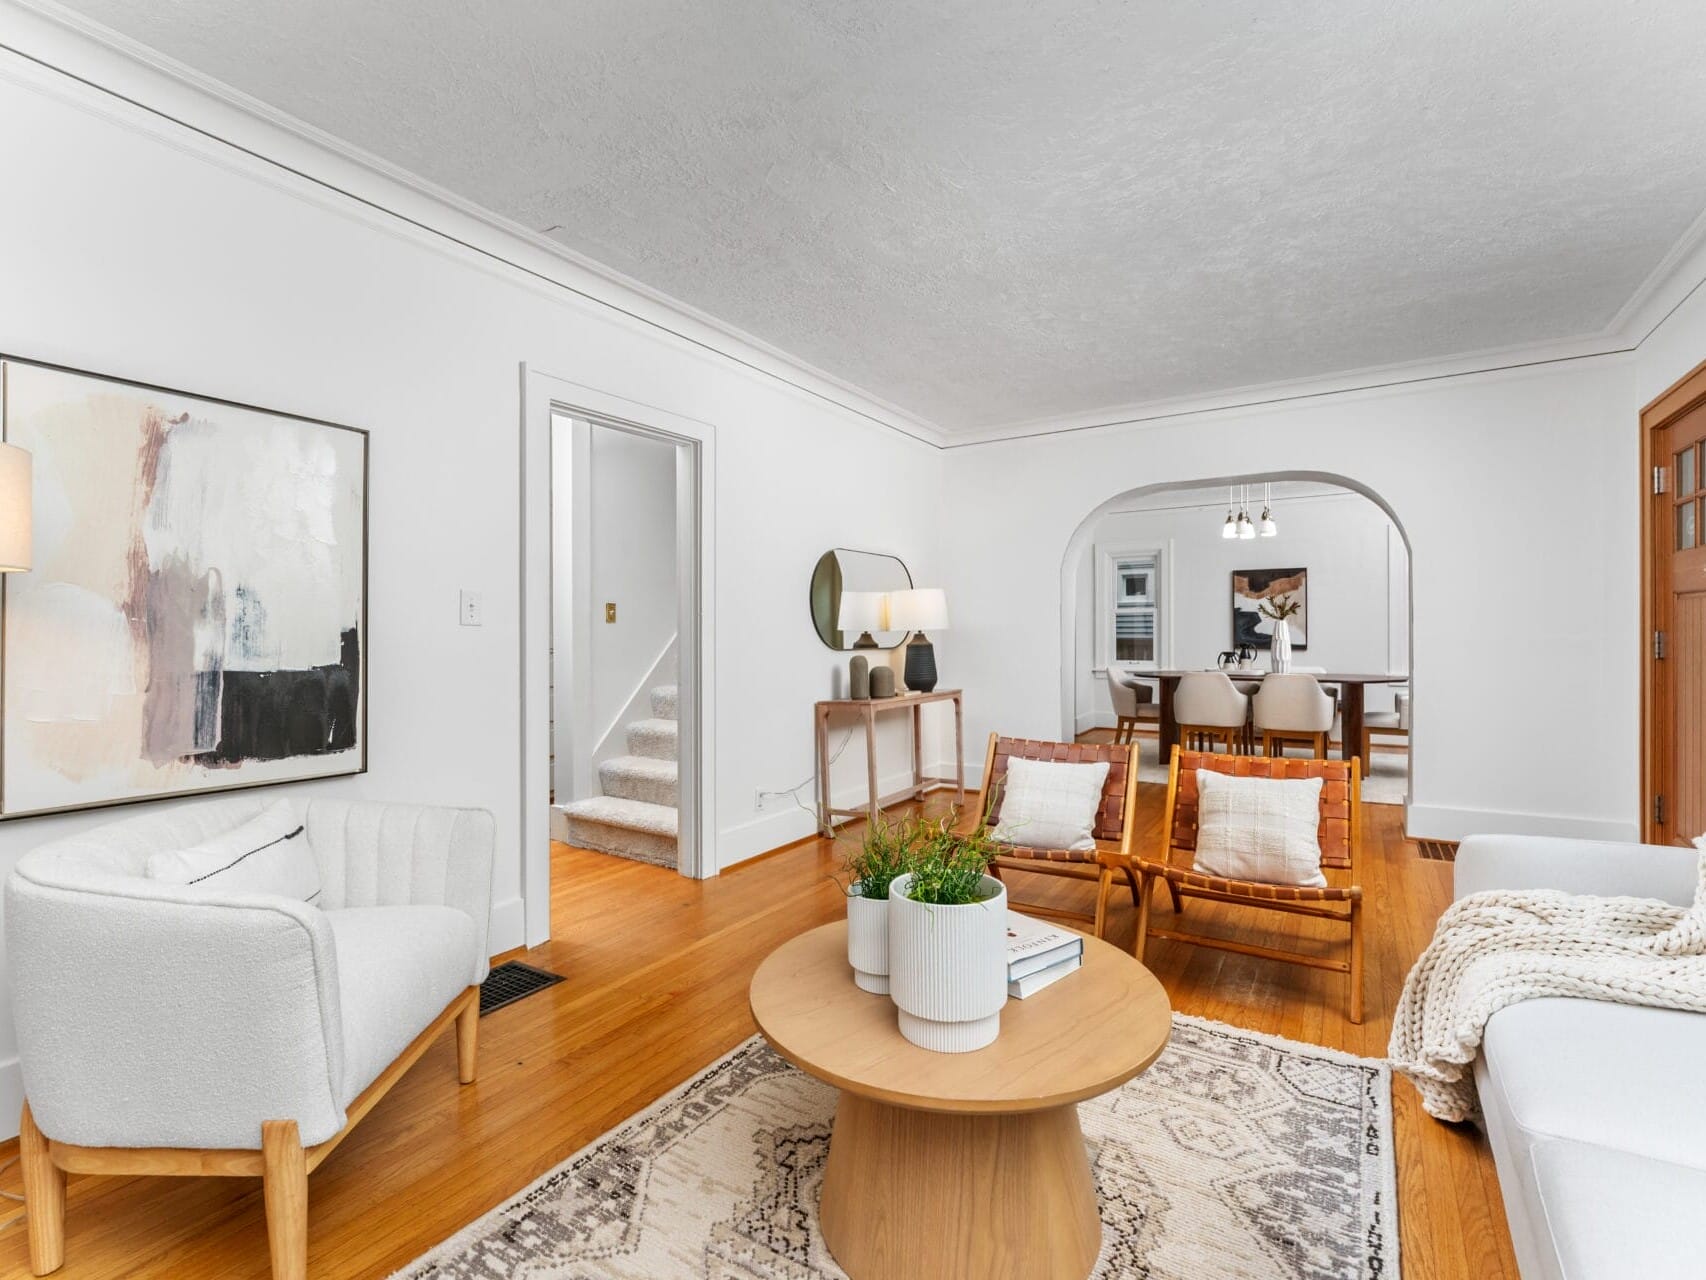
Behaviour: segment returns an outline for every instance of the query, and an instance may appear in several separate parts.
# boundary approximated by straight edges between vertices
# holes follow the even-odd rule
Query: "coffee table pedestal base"
[[[1102,1231],[1093,1179],[1075,1105],[1021,1113],[974,1114],[933,1112],[894,1107],[843,1090],[838,1106],[820,1202],[820,1225],[828,1249],[853,1280],[955,1280],[1085,1280],[1099,1252]]]

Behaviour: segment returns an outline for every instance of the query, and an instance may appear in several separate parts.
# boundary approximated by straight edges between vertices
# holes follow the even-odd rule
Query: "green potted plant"
[[[875,994],[889,994],[889,947],[888,936],[889,902],[892,883],[911,869],[914,848],[922,835],[919,821],[911,820],[895,824],[880,816],[868,826],[859,848],[845,859],[844,868],[848,913],[848,956],[857,986]]]
[[[1001,882],[987,872],[997,852],[985,822],[970,832],[957,832],[951,819],[922,824],[910,871],[890,883],[889,931],[889,991],[899,1011],[899,1030],[911,1043],[940,1052],[969,1052],[989,1045],[999,1033],[1000,1012],[1007,999],[1006,956],[1007,895]]]

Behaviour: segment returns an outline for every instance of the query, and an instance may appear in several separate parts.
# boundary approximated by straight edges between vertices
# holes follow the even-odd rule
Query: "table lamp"
[[[0,443],[0,573],[28,571],[32,566],[32,460],[29,452],[16,446]]]
[[[935,588],[917,588],[889,594],[889,629],[914,633],[907,645],[904,679],[908,689],[919,692],[931,692],[936,686],[938,677],[933,648],[925,630],[940,631],[949,626],[944,590]]]
[[[852,648],[856,650],[865,649],[876,649],[880,647],[872,635],[873,631],[888,630],[886,615],[887,609],[886,593],[870,591],[843,591],[840,595],[837,629],[842,632],[856,632],[860,633]]]

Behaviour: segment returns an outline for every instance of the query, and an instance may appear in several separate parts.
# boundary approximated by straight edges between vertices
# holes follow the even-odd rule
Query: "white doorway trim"
[[[550,707],[552,624],[552,419],[558,415],[592,420],[676,443],[685,465],[677,466],[679,704],[679,758],[682,873],[700,878],[717,874],[714,761],[705,745],[714,741],[715,428],[708,424],[523,366],[519,497],[521,533],[520,636],[522,893],[528,946],[538,945],[550,936]],[[571,666],[576,689],[584,663]]]

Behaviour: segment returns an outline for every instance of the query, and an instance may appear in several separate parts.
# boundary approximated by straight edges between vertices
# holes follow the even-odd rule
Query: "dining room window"
[[[1163,555],[1158,549],[1097,548],[1101,571],[1097,594],[1096,668],[1105,669],[1110,663],[1155,666],[1163,661]]]
[[[1114,659],[1121,662],[1155,662],[1156,656],[1158,603],[1155,589],[1158,572],[1157,557],[1150,555],[1117,559],[1115,568]]]

